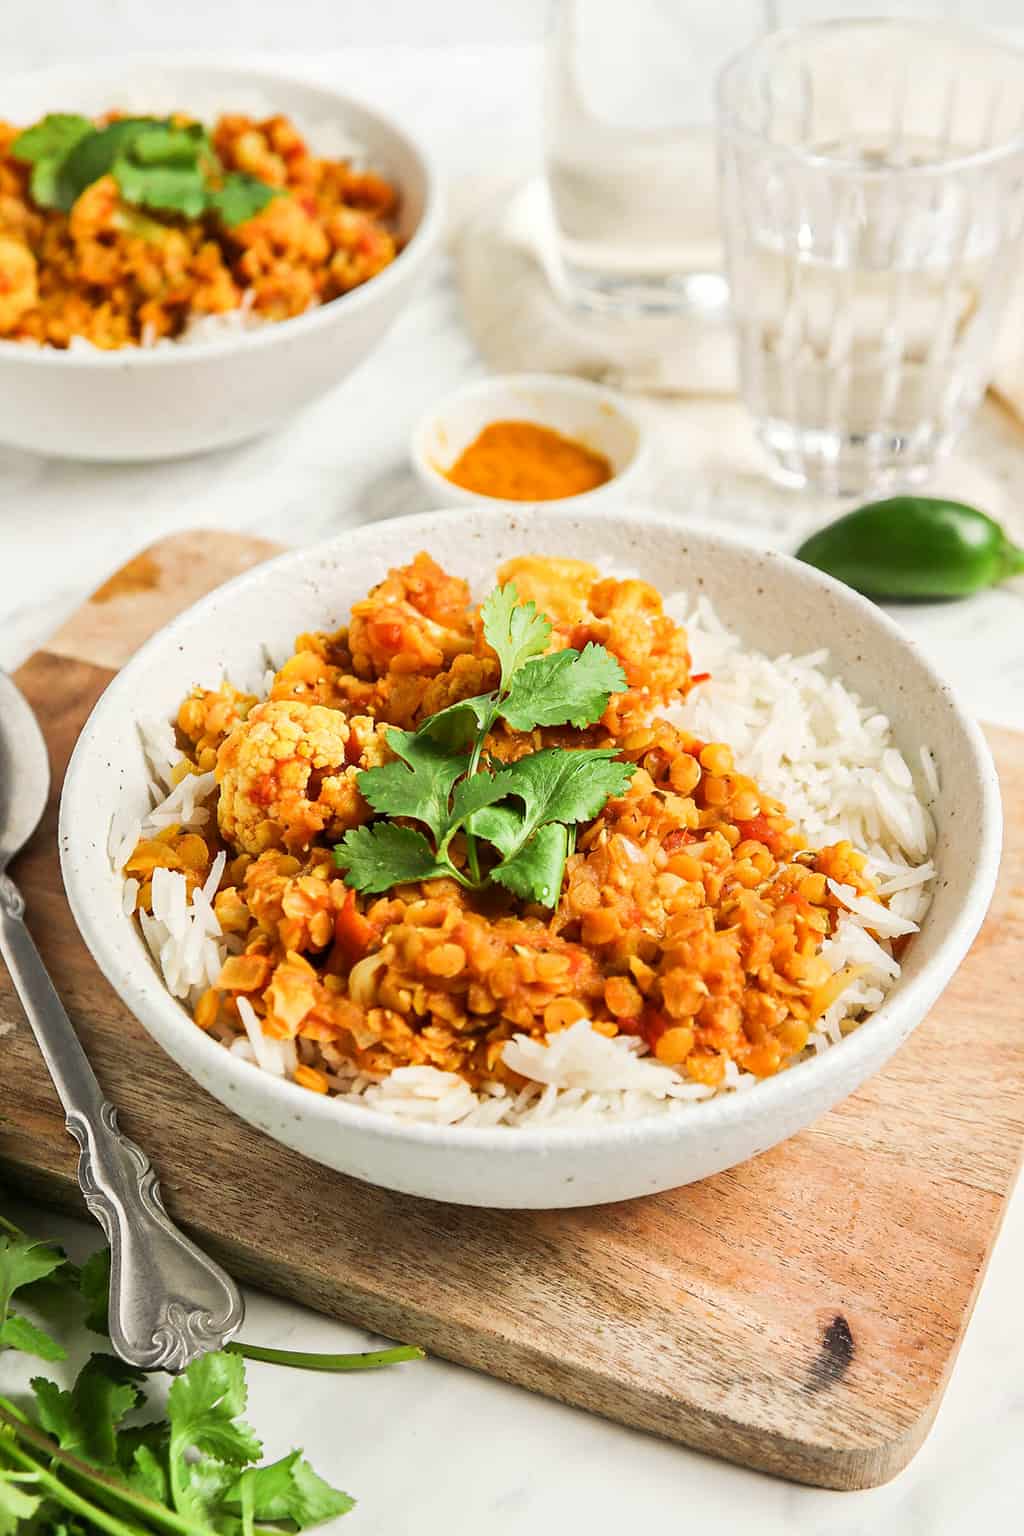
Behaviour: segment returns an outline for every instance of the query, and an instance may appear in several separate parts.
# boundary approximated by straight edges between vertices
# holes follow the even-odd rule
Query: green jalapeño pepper
[[[1024,571],[1024,550],[1010,541],[998,523],[970,505],[933,498],[902,496],[864,505],[811,536],[798,548],[796,556],[873,599],[906,600],[944,599],[967,596]]]

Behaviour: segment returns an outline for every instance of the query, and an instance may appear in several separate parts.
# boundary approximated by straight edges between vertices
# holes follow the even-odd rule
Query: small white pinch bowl
[[[1002,810],[995,769],[979,729],[914,644],[876,607],[806,564],[682,528],[673,519],[650,512],[577,515],[557,507],[523,513],[477,506],[373,524],[261,565],[206,597],[148,642],[111,683],[88,720],[70,762],[62,798],[59,837],[64,880],[74,917],[97,963],[128,1008],[197,1084],[268,1135],[320,1163],[365,1181],[424,1197],[485,1207],[557,1208],[621,1200],[687,1184],[754,1156],[806,1127],[881,1067],[926,1014],[966,954],[987,910],[998,870]],[[829,648],[834,671],[888,715],[909,764],[926,743],[934,752],[941,788],[931,804],[937,827],[935,897],[897,982],[879,1010],[840,1044],[747,1091],[690,1105],[674,1113],[604,1126],[461,1128],[402,1123],[374,1110],[316,1095],[243,1062],[201,1032],[163,986],[135,924],[121,909],[121,880],[111,869],[107,848],[110,819],[118,807],[143,815],[150,803],[137,723],[140,716],[171,715],[192,684],[253,674],[265,645],[272,656],[286,656],[298,631],[338,626],[367,587],[421,548],[486,592],[501,561],[525,553],[582,556],[602,565],[633,569],[663,590],[703,591],[749,646],[773,654]]]
[[[412,433],[410,453],[414,468],[426,490],[451,505],[487,505],[521,510],[527,505],[571,507],[574,513],[621,504],[642,494],[649,461],[648,434],[622,396],[602,386],[575,377],[552,374],[511,374],[491,376],[452,392],[423,416]],[[487,496],[452,484],[445,473],[488,424],[509,420],[526,421],[549,428],[608,458],[612,468],[612,478],[591,491],[534,503]]]
[[[406,244],[392,265],[353,291],[291,320],[198,341],[104,351],[86,346],[65,350],[0,341],[0,443],[46,455],[90,460],[137,461],[181,456],[242,442],[274,428],[349,375],[381,339],[406,304],[439,241],[442,213],[438,176],[425,150],[394,121],[338,91],[267,72],[213,64],[194,58],[142,56],[49,69],[3,81],[3,115],[8,121],[26,125],[53,111],[96,113],[115,107],[144,114],[188,110],[208,121],[223,112],[286,113],[307,135],[314,153],[352,153],[393,180],[400,190],[399,232]]]

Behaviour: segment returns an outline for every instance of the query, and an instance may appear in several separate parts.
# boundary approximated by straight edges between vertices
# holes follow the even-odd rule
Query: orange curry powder
[[[613,472],[608,458],[546,427],[527,421],[495,421],[486,426],[445,474],[452,483],[477,494],[511,500],[532,501],[558,499],[589,491],[609,481]]]

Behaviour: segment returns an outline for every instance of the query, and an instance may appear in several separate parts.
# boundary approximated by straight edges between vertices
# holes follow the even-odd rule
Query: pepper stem
[[[999,580],[1002,581],[1017,575],[1024,574],[1024,547],[1017,545],[1006,539],[1001,552],[1001,560],[1002,568]]]

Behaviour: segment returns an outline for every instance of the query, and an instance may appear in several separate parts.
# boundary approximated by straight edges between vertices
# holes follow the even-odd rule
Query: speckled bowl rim
[[[401,142],[412,160],[417,161],[424,181],[423,209],[415,230],[393,262],[365,283],[334,300],[299,315],[246,332],[177,346],[71,350],[22,344],[3,345],[4,361],[24,362],[28,366],[72,370],[145,368],[164,369],[206,359],[225,358],[280,344],[336,323],[340,315],[352,315],[405,279],[411,268],[420,268],[439,240],[443,221],[443,184],[439,167],[430,152],[397,119],[349,92],[342,92],[323,82],[264,67],[245,68],[187,51],[174,53],[110,55],[91,67],[58,62],[36,70],[20,72],[3,79],[6,88],[24,88],[72,76],[134,76],[144,83],[146,77],[193,72],[210,77],[222,76],[230,93],[230,82],[273,96],[274,87],[324,96],[343,123],[348,111],[361,115]]]
[[[222,1089],[240,1089],[247,1098],[328,1126],[342,1122],[372,1138],[478,1152],[517,1145],[535,1151],[685,1142],[743,1122],[753,1114],[782,1123],[816,1082],[819,1098],[826,1085],[864,1079],[863,1063],[874,1057],[880,1032],[900,1042],[921,1020],[937,991],[946,985],[970,947],[988,908],[997,878],[1001,849],[1002,809],[996,769],[981,730],[931,663],[892,619],[861,596],[813,568],[800,565],[801,575],[839,610],[851,612],[911,654],[945,701],[964,736],[983,807],[977,861],[944,947],[912,980],[902,981],[868,1020],[836,1046],[748,1090],[690,1104],[679,1114],[656,1114],[606,1125],[567,1126],[465,1127],[410,1123],[331,1097],[322,1097],[242,1061],[200,1031],[160,981],[143,946],[128,959],[103,921],[94,917],[87,899],[89,849],[77,831],[90,815],[89,761],[101,741],[105,721],[131,699],[134,681],[156,655],[175,644],[178,630],[200,619],[227,594],[253,586],[271,587],[282,572],[314,564],[335,550],[351,550],[352,530],[331,540],[293,550],[257,566],[208,594],[150,639],[119,672],[97,702],[78,739],[68,767],[61,798],[58,835],[62,871],[70,907],[83,938],[108,982],[148,1031],[147,1016],[157,1016],[169,1033],[188,1033],[187,1054],[196,1057]],[[796,564],[789,555],[754,550],[740,538],[685,528],[676,517],[646,511],[624,518],[628,524],[676,533],[699,557],[738,547],[764,562],[765,572]],[[431,532],[465,521],[465,507],[389,520],[409,532],[410,549],[428,546]],[[587,514],[553,509],[544,518],[574,524],[587,523]],[[476,515],[498,525],[508,520],[506,510],[482,507]]]

